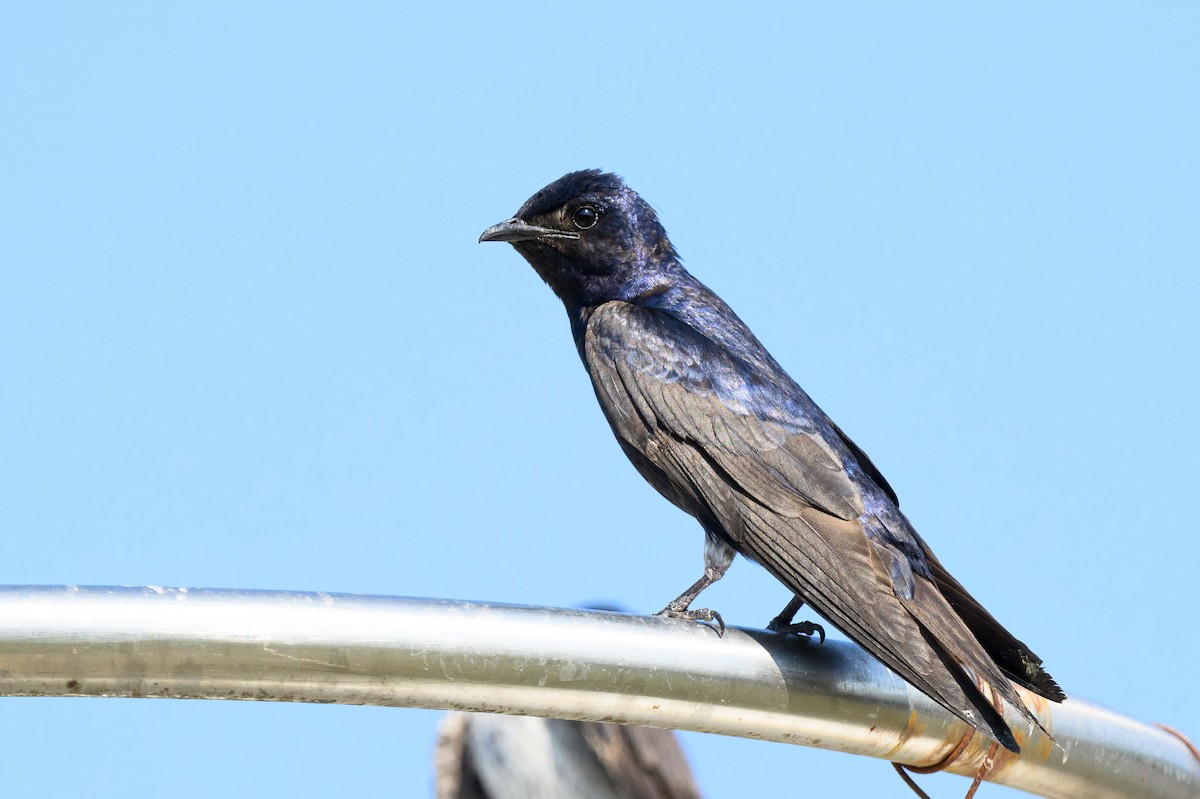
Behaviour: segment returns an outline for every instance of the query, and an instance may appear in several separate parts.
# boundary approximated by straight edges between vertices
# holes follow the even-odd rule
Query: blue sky
[[[481,229],[508,216],[536,189],[569,170],[596,166],[619,172],[656,207],[689,268],[731,304],[800,383],[881,466],[918,529],[958,577],[1043,658],[1068,692],[1200,736],[1193,626],[1196,581],[1200,246],[1197,8],[1191,4],[1018,4],[987,12],[949,4],[864,6],[850,14],[819,3],[755,12],[619,3],[449,5],[31,4],[3,11],[0,39],[0,526],[8,542],[0,583],[152,584],[342,591],[564,605],[603,600],[651,613],[700,575],[701,530],[643,483],[615,446],[575,354],[560,304],[508,246],[475,244]],[[4,700],[0,763],[10,792],[206,795],[233,790],[267,795],[428,794],[435,711],[135,700]],[[708,795],[903,791],[886,763],[773,744],[688,734],[684,742]],[[741,561],[703,599],[735,625],[764,626],[787,597],[759,568]]]

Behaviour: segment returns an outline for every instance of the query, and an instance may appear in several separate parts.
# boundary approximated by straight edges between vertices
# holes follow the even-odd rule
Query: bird
[[[1013,687],[1014,683],[1056,703],[1067,698],[1038,657],[995,619],[941,563],[899,507],[898,495],[871,460],[784,370],[731,308],[685,268],[653,208],[614,173],[590,169],[567,174],[532,195],[511,218],[483,230],[479,242],[509,242],[564,304],[577,350],[602,410],[624,454],[659,494],[699,522],[704,532],[704,574],[658,615],[710,623],[723,633],[724,619],[712,609],[690,607],[699,594],[724,575],[737,553],[761,565],[792,594],[786,606],[767,626],[776,632],[825,637],[821,625],[793,620],[804,604],[953,715],[1014,753],[1021,751],[997,699],[986,696],[978,679],[1029,723],[1050,737]]]
[[[700,799],[701,793],[678,741],[671,730],[604,723],[478,713],[453,712],[441,723],[435,753],[435,799],[549,799],[553,797],[574,797],[578,799]]]

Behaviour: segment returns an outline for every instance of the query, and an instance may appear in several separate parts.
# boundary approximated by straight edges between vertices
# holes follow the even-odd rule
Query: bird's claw
[[[697,609],[678,609],[673,604],[668,606],[654,615],[658,616],[702,622],[714,625],[719,637],[723,637],[726,627],[721,615],[717,612],[707,608]]]
[[[821,625],[808,621],[798,622],[794,623],[790,622],[784,622],[777,618],[771,621],[768,625],[768,630],[781,634],[790,634],[803,635],[810,638],[815,632],[819,637],[819,641],[822,645],[825,641],[825,631]]]

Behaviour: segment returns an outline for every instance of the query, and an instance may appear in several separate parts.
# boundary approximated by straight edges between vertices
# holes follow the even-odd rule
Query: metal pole
[[[959,744],[968,729],[853,644],[831,641],[824,644],[732,627],[722,639],[703,625],[605,612],[322,593],[94,587],[0,587],[0,695],[157,697],[319,702],[484,711],[686,729],[814,746],[920,766],[939,762]],[[1024,752],[1016,758],[1001,749],[986,779],[1054,799],[1194,799],[1200,795],[1200,764],[1181,738],[1078,699],[1055,705],[1023,693],[1055,740],[1054,744],[1007,714]],[[946,770],[973,776],[983,762],[989,742],[977,735]]]

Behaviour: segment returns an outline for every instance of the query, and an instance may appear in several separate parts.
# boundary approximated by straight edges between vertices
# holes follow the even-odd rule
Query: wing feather
[[[602,305],[589,320],[583,348],[584,357],[603,407],[618,436],[634,444],[653,433],[696,445],[749,494],[780,513],[794,516],[801,507],[817,507],[842,519],[854,519],[864,511],[861,492],[847,474],[845,458],[799,413],[761,417],[754,408],[755,391],[779,391],[774,385],[748,386],[745,374],[756,369],[671,317],[651,310],[616,302]],[[629,424],[634,411],[640,424]],[[619,384],[621,392],[611,390]]]
[[[927,576],[917,575],[910,591],[898,596],[891,562],[906,555],[863,531],[869,498],[850,476],[851,466],[862,469],[855,448],[796,386],[738,357],[667,313],[614,301],[598,307],[588,321],[581,351],[603,408],[619,440],[644,475],[670,500],[720,532],[738,552],[756,561],[842,631],[951,712],[1015,750],[1017,745],[1003,719],[959,665],[995,687],[1031,724],[1036,722],[998,668]],[[891,498],[891,488],[883,483],[880,494]],[[867,473],[878,474],[868,460]]]

